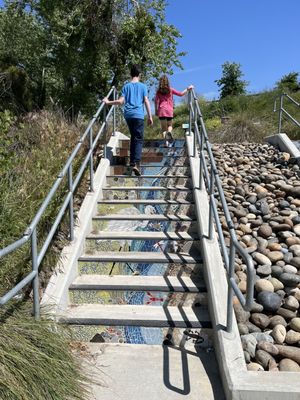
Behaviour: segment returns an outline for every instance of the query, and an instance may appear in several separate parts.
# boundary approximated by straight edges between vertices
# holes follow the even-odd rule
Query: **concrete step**
[[[113,220],[119,220],[121,221],[126,220],[126,221],[130,220],[137,221],[177,221],[192,222],[197,220],[196,217],[190,217],[185,215],[163,214],[110,214],[106,215],[103,216],[99,215],[98,215],[93,218],[94,221]]]
[[[107,199],[103,199],[99,201],[98,200],[98,204],[121,204],[132,205],[136,204],[147,205],[192,205],[195,203],[192,201],[190,201],[183,199],[170,200],[166,199],[113,199],[115,200]]]
[[[136,191],[175,191],[192,192],[192,188],[190,187],[175,185],[177,186],[115,186],[103,187],[102,191],[127,191],[131,190]]]
[[[191,182],[191,178],[187,177],[174,176],[170,176],[166,177],[167,176],[159,175],[155,176],[155,175],[150,176],[145,175],[138,177],[134,175],[120,175],[118,176],[111,176],[107,177],[106,182],[106,186],[123,186],[152,187],[155,185],[160,186],[167,187],[171,186],[172,187],[176,186],[191,187],[192,183]]]
[[[96,234],[91,234],[86,237],[86,239],[91,240],[152,240],[156,241],[163,240],[183,240],[190,241],[199,240],[198,234],[194,233],[195,234],[190,234],[186,232],[171,232],[143,231],[124,231],[120,232],[116,231],[101,231]]]
[[[146,146],[148,147],[143,147],[142,152],[143,155],[151,155],[155,154],[170,155],[174,154],[179,156],[185,156],[187,155],[187,151],[185,147],[180,148],[178,147],[161,147],[163,146],[158,147],[154,147]],[[116,151],[116,155],[121,157],[126,156],[130,156],[130,149],[121,148],[117,148]]]
[[[191,175],[187,174],[177,174],[176,176],[171,174],[169,175],[164,175],[160,174],[152,175],[151,174],[147,175],[143,175],[139,176],[133,175],[124,174],[120,174],[118,175],[107,175],[107,179],[121,179],[119,178],[128,179],[135,179],[139,180],[142,179],[173,179],[190,179],[191,177]]]
[[[165,144],[165,140],[161,138],[157,139],[145,139],[144,138],[143,147],[152,147],[156,148],[163,147]],[[186,142],[185,138],[180,139],[178,138],[174,138],[174,142],[173,142],[171,147],[169,148],[182,148],[186,147]],[[120,139],[119,142],[118,148],[125,148],[129,149],[130,147],[130,140],[124,140]]]
[[[83,254],[79,259],[80,262],[116,262],[139,263],[167,263],[190,264],[195,264],[202,263],[202,256],[198,253],[192,255],[185,253],[153,252],[123,252],[99,252],[92,254]]]
[[[122,261],[111,261],[103,262],[100,260],[95,262],[85,261],[78,261],[78,274],[81,275],[91,274],[104,275],[132,275],[136,273],[149,276],[186,276],[190,277],[194,280],[203,279],[203,267],[201,263],[196,264],[164,263],[151,263],[150,265],[146,262],[138,263]]]
[[[129,326],[168,327],[193,328],[210,327],[210,319],[207,307],[167,307],[155,306],[133,305],[111,305],[85,304],[83,305],[71,305],[67,310],[62,319],[67,324],[93,325]]]
[[[174,175],[175,177],[179,174],[184,175],[190,175],[190,168],[187,166],[176,165],[171,166],[159,164],[157,165],[152,164],[150,165],[141,164],[141,171],[142,175],[155,175],[159,174],[170,175]],[[129,165],[120,164],[118,165],[111,165],[109,175],[121,175],[125,174],[130,176],[132,173],[132,169]]]
[[[103,290],[146,291],[158,291],[167,292],[196,293],[205,291],[205,283],[200,279],[197,281],[186,276],[151,276],[113,275],[109,276],[105,275],[81,275],[76,278],[70,286],[70,290]]]
[[[184,400],[225,400],[222,384],[219,374],[217,361],[213,351],[207,352],[203,349],[193,346],[187,349],[180,347],[171,347],[159,345],[127,344],[93,343],[88,343],[87,350],[93,359],[93,363],[86,361],[83,357],[84,366],[93,383],[90,389],[93,394],[85,400]],[[101,374],[100,384],[96,384],[99,379],[99,371],[103,370],[105,364],[105,373]]]
[[[172,156],[156,153],[158,154],[153,154],[152,156],[146,155],[142,155],[141,160],[141,166],[149,164],[153,167],[153,166],[157,164],[161,166],[162,167],[163,165],[168,166],[189,166],[189,160],[188,156],[180,156],[170,155]],[[113,156],[112,160],[112,164],[114,164],[129,165],[129,161],[130,161],[128,156],[120,157],[122,156]]]

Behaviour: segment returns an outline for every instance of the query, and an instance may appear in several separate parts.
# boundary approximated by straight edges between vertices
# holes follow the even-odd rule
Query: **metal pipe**
[[[116,107],[114,104],[113,109],[113,129],[112,136],[115,136],[116,128]],[[113,94],[113,100],[116,100],[116,90],[114,87]]]
[[[211,169],[210,189],[209,198],[210,198],[209,207],[209,239],[212,240],[213,236],[213,208],[212,204],[214,201],[214,178],[213,169]]]
[[[60,210],[51,228],[43,245],[38,256],[38,265],[39,267],[47,250],[52,240],[61,221],[69,205],[71,197],[72,197],[72,193],[69,192],[66,197]]]
[[[32,271],[35,272],[35,276],[33,280],[33,300],[34,316],[37,321],[40,317],[40,312],[39,291],[39,277],[38,273],[37,246],[37,229],[35,228],[32,233],[31,240],[31,247],[32,267]]]
[[[0,250],[0,258],[1,258],[7,255],[15,250],[20,247],[27,242],[31,235],[31,230],[29,233],[25,233],[22,238],[11,244]]]
[[[89,164],[90,182],[90,191],[93,192],[94,190],[94,182],[93,157],[93,131],[91,126],[89,136],[89,143],[90,155]]]
[[[0,305],[4,305],[5,304],[15,296],[17,295],[20,290],[21,290],[33,280],[36,275],[37,272],[36,271],[32,271],[15,286],[13,288],[0,298]]]
[[[294,118],[283,108],[282,107],[282,111],[281,109],[282,113],[283,113],[293,122],[299,127],[300,127],[300,123]]]
[[[73,195],[73,179],[72,164],[71,164],[68,170],[68,182],[69,192],[71,195],[69,203],[69,235],[70,241],[73,241],[74,239],[74,214]]]
[[[282,117],[283,101],[283,95],[280,96],[280,101],[279,116],[278,129],[278,133],[281,133],[282,123]]]
[[[189,112],[189,134],[191,134],[192,130],[192,104],[191,106],[192,100],[192,94],[190,90],[188,93]]]
[[[233,290],[232,286],[231,277],[234,277],[234,267],[235,253],[235,249],[232,241],[231,240],[230,247],[229,266],[228,287],[227,308],[227,332],[232,333],[233,317]]]

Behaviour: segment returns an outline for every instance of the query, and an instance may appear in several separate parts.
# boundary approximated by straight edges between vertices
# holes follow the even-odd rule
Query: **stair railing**
[[[189,131],[194,132],[193,139],[193,144],[192,157],[195,157],[198,151],[200,161],[199,182],[199,189],[203,190],[203,183],[209,195],[209,213],[208,236],[209,240],[213,239],[214,223],[217,230],[219,243],[227,275],[228,285],[227,310],[227,325],[226,330],[231,333],[233,322],[233,295],[235,294],[242,306],[246,310],[250,310],[253,303],[254,281],[255,272],[252,258],[243,248],[237,239],[233,222],[232,221],[216,165],[211,146],[208,137],[200,106],[194,90],[189,92]],[[246,266],[247,270],[247,281],[246,296],[244,296],[237,284],[234,277],[234,267],[236,252],[240,255]],[[226,246],[215,198],[219,197],[229,234],[230,240],[229,252]]]
[[[281,133],[283,116],[287,117],[287,119],[291,121],[297,126],[300,128],[300,122],[297,121],[284,107],[284,98],[286,98],[289,102],[293,104],[297,107],[300,108],[300,104],[296,101],[289,95],[286,93],[282,93],[275,99],[274,104],[274,112],[278,112],[278,133]],[[279,106],[277,109],[277,102],[279,98]]]
[[[0,258],[4,257],[20,248],[26,243],[30,241],[31,251],[31,261],[32,271],[25,276],[20,282],[0,298],[0,306],[4,305],[15,296],[26,286],[31,283],[33,288],[33,306],[35,319],[39,319],[40,315],[39,282],[39,267],[49,247],[59,225],[67,212],[69,213],[69,240],[74,241],[74,211],[73,207],[74,193],[80,182],[87,168],[89,169],[89,189],[92,193],[94,189],[94,169],[93,160],[94,152],[99,143],[100,139],[107,128],[110,117],[112,116],[113,128],[112,136],[116,131],[116,106],[112,106],[107,113],[107,106],[102,102],[97,111],[90,121],[85,131],[71,154],[65,164],[47,195],[32,221],[20,239],[0,250]],[[68,191],[57,215],[44,242],[38,246],[38,238],[37,227],[45,211],[61,185],[64,177],[67,177],[68,183]],[[88,150],[79,168],[77,175],[73,177],[73,162],[82,147],[85,140],[88,140]],[[109,97],[117,98],[117,91],[113,86],[107,95]],[[98,131],[95,135],[93,131],[96,126],[96,122],[102,122]]]

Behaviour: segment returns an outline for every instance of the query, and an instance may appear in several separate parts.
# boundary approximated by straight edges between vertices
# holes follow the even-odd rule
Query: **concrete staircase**
[[[213,351],[211,323],[207,305],[207,294],[203,277],[201,252],[196,220],[188,160],[184,141],[175,141],[173,148],[164,148],[161,141],[146,142],[143,150],[142,167],[142,177],[131,176],[126,164],[129,153],[128,141],[122,140],[117,149],[98,202],[98,212],[93,218],[91,231],[85,236],[84,250],[78,259],[78,274],[69,286],[69,304],[62,319],[70,325],[74,332],[75,338],[89,342],[89,350],[94,354],[101,354],[97,360],[100,370],[104,363],[109,366],[102,372],[109,378],[105,385],[92,387],[91,399],[181,399],[224,399],[223,392]],[[176,360],[170,364],[169,353],[172,349]],[[187,362],[198,367],[188,369]],[[136,379],[137,375],[141,379],[137,388]],[[121,379],[119,374],[125,374],[126,379]]]

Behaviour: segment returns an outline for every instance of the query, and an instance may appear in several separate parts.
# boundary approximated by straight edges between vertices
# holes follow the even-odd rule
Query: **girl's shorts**
[[[159,120],[163,120],[172,121],[173,119],[173,117],[159,117]]]

